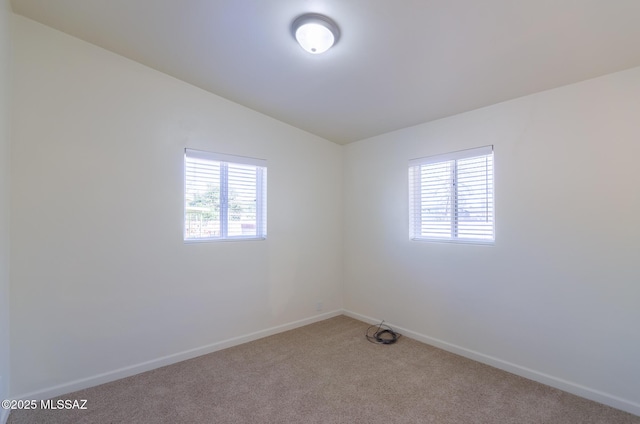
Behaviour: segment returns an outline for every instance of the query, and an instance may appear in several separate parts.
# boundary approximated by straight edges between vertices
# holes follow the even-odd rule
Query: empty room
[[[0,423],[640,423],[640,2],[636,0],[406,0],[0,0]]]

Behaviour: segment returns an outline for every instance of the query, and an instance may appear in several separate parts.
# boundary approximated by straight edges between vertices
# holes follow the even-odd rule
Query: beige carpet
[[[640,424],[640,417],[616,410],[402,337],[395,345],[383,346],[366,342],[364,334],[368,324],[341,316],[301,328],[103,385],[62,396],[59,399],[88,399],[86,411],[14,411],[9,417],[9,424],[32,423],[294,423],[456,423],[515,423],[575,423]]]

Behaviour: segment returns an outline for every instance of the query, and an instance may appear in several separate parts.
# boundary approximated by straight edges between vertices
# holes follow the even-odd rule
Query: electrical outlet
[[[323,303],[322,301],[318,301],[316,304],[316,311],[320,312],[321,311],[323,310]]]

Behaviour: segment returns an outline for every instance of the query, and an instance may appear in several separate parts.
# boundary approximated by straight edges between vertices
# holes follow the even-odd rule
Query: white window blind
[[[494,221],[494,192],[493,145],[484,147],[417,159],[409,161],[409,192],[410,234],[411,239],[420,240],[466,241],[491,243],[495,240]]]
[[[185,209],[184,240],[266,239],[266,197],[267,169],[265,160],[185,149]]]

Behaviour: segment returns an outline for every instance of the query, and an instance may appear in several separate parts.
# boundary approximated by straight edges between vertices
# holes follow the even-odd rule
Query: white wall
[[[14,70],[13,141],[11,155],[11,395],[61,393],[138,370],[160,358],[181,359],[180,352],[195,353],[268,329],[314,318],[318,300],[327,312],[342,308],[343,220],[344,224],[344,307],[358,316],[385,319],[424,340],[580,394],[640,414],[640,332],[640,275],[639,258],[640,170],[636,163],[640,148],[640,68],[527,97],[340,147],[24,18],[14,16]],[[409,242],[407,220],[407,163],[408,159],[488,144],[495,144],[497,239],[495,247]],[[182,241],[182,150],[187,147],[265,158],[269,164],[269,240],[262,242],[185,245]],[[7,137],[1,138],[2,171],[8,172]],[[0,218],[7,219],[7,188],[0,192]],[[0,105],[0,120],[6,129],[7,105]],[[0,290],[8,292],[6,272],[2,272]],[[1,87],[8,81],[6,69],[0,75]],[[4,224],[0,246],[8,243]],[[0,21],[0,31],[6,33],[7,23]],[[6,247],[0,258],[7,265]],[[5,311],[0,326],[8,325]]]
[[[11,18],[11,7],[8,0],[1,0],[0,5],[0,400],[8,398],[9,390],[9,358],[10,354],[9,341],[9,290],[10,286],[9,279],[9,269],[10,245],[9,240],[10,180],[10,132],[9,128],[10,118],[10,82],[11,32],[10,28]],[[7,411],[0,409],[0,423],[3,423],[8,415]]]
[[[354,143],[345,147],[345,308],[361,317],[384,319],[431,343],[618,407],[640,415],[640,242],[640,67],[534,95]],[[495,146],[496,209],[496,244],[492,246],[413,242],[408,239],[407,166],[409,159],[491,144]]]
[[[317,301],[323,301],[323,313],[342,309],[342,226],[342,149],[337,145],[267,117],[121,57],[16,15],[14,19],[15,68],[14,139],[12,158],[11,339],[12,395],[62,393],[160,363],[143,363],[194,349],[193,354],[220,347],[219,343],[280,326],[305,322],[318,315]],[[268,163],[268,241],[183,244],[183,152],[185,147],[267,159]]]

